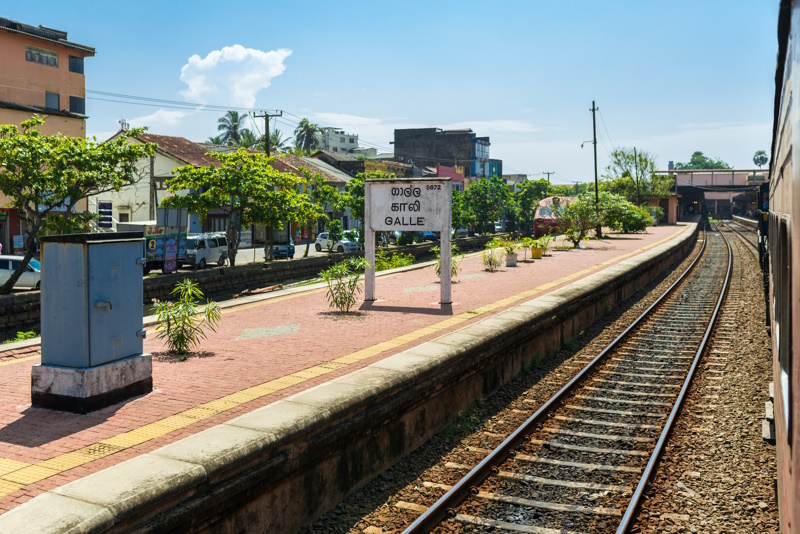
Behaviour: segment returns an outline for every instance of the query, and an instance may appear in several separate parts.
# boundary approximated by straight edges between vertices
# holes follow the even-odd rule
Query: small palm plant
[[[523,261],[527,262],[527,255],[528,251],[533,245],[535,240],[530,237],[526,237],[521,240],[524,257]]]
[[[545,255],[547,254],[547,251],[551,243],[554,239],[554,235],[547,233],[540,237],[538,241],[542,250],[542,254]]]
[[[328,287],[326,298],[331,308],[335,308],[342,312],[349,312],[356,301],[356,295],[361,292],[360,281],[360,274],[368,267],[368,262],[363,258],[353,258],[336,263],[328,269],[321,272],[320,276]]]
[[[501,238],[494,238],[486,244],[486,248],[482,254],[482,262],[488,271],[493,272],[501,266],[505,255],[504,242]]]
[[[464,255],[458,255],[459,249],[455,243],[451,243],[451,278],[456,278],[460,272],[460,264],[464,257]],[[431,248],[431,252],[435,253],[436,260],[436,264],[434,265],[435,273],[438,278],[441,278],[441,251],[440,247],[436,246]]]
[[[175,302],[168,301],[164,302],[155,301],[154,311],[158,319],[157,334],[158,339],[165,339],[170,352],[184,355],[199,344],[202,339],[206,339],[205,326],[214,333],[221,319],[221,311],[218,304],[207,299],[203,313],[198,310],[198,306],[204,295],[196,281],[185,279],[176,285],[170,294],[178,297]]]

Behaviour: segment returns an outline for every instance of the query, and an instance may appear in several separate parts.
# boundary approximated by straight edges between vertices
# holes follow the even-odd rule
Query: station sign
[[[97,225],[101,228],[113,228],[113,217],[112,202],[108,201],[101,201],[97,203],[97,207],[99,218]]]
[[[365,272],[365,301],[375,301],[375,231],[440,231],[441,272],[440,304],[451,304],[451,248],[450,241],[452,186],[450,178],[419,179],[365,180],[365,256],[369,265]]]

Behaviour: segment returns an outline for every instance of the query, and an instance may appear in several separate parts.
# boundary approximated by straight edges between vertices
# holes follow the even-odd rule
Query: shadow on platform
[[[365,311],[390,312],[408,313],[429,315],[446,316],[453,316],[452,304],[440,304],[439,308],[419,307],[390,306],[382,305],[377,305],[372,302],[363,302],[359,309]]]
[[[21,412],[22,417],[0,428],[0,444],[4,443],[33,448],[41,446],[81,432],[103,423],[128,403],[144,396],[138,396],[119,403],[84,415],[68,412],[30,406]],[[89,442],[99,441],[94,439]]]

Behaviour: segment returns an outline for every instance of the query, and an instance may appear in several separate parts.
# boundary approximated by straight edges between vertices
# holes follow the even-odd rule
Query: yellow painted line
[[[23,485],[10,482],[2,480],[0,480],[0,498],[10,494],[24,487]]]
[[[29,464],[0,457],[0,497],[11,494],[27,485],[120,451],[165,435],[262,397],[329,373],[424,337],[458,325],[476,317],[510,305],[576,278],[600,269],[605,265],[618,262],[627,257],[637,254],[672,239],[674,235],[658,242],[583,270],[481,307],[443,320],[433,324],[335,359],[222,397],[77,450],[62,454],[36,464]],[[291,295],[230,308],[225,312],[252,308],[295,298],[310,292],[302,292]],[[40,358],[39,354],[32,356],[0,362],[0,366]],[[312,292],[324,291],[320,289]]]
[[[34,355],[25,357],[11,359],[4,361],[0,362],[0,366],[10,365],[21,362],[28,361],[42,357],[39,353]]]

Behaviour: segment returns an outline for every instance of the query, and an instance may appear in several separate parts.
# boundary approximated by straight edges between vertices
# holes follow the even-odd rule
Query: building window
[[[345,138],[344,137],[340,137],[340,142],[343,143],[345,142]]]
[[[46,92],[46,101],[45,105],[46,109],[60,109],[59,94],[57,93]]]
[[[25,55],[26,61],[37,63],[48,66],[58,68],[58,56],[56,52],[54,52],[30,46],[26,46],[26,50]]]
[[[71,56],[70,54],[69,59],[69,71],[75,73],[84,74],[84,59],[79,57]]]
[[[130,221],[130,217],[129,213],[119,213],[119,221],[117,222],[128,222]]]
[[[354,138],[350,137],[352,138],[349,138],[349,142],[350,144],[354,144],[355,140],[354,142]]]
[[[85,99],[78,97],[70,96],[70,109],[69,107],[70,112],[80,114],[85,114]]]

